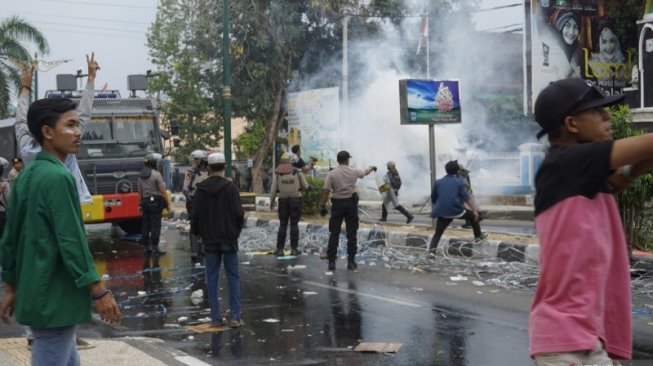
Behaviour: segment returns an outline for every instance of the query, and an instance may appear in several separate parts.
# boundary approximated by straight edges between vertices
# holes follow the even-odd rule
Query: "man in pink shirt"
[[[535,119],[542,128],[537,137],[548,135],[550,148],[536,177],[535,223],[540,245],[540,276],[532,306],[529,323],[530,353],[538,365],[553,365],[590,364],[613,365],[614,359],[630,359],[632,351],[631,298],[628,253],[624,233],[616,203],[612,193],[627,187],[633,179],[649,170],[653,165],[653,133],[613,141],[609,113],[603,108],[623,101],[623,95],[607,96],[581,79],[564,79],[552,83],[541,92],[535,103]]]

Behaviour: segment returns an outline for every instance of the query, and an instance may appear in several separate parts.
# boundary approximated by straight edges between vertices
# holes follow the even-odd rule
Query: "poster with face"
[[[635,45],[624,45],[607,12],[606,2],[615,0],[537,0],[532,2],[531,13],[532,88],[532,100],[535,101],[539,92],[551,82],[565,78],[582,78],[599,87],[607,94],[620,94],[623,88],[630,86],[631,72],[637,61]]]

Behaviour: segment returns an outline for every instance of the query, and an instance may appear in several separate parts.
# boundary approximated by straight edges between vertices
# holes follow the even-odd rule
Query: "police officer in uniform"
[[[193,168],[188,170],[184,180],[183,191],[186,201],[186,206],[188,217],[190,217],[192,209],[192,201],[196,191],[196,185],[208,178],[208,154],[204,151],[200,150],[196,150],[191,153]],[[189,236],[191,251],[191,262],[198,262],[203,255],[200,242],[195,234],[190,233]]]
[[[154,267],[158,266],[158,258],[162,253],[158,247],[161,229],[162,212],[168,205],[166,189],[162,176],[157,169],[162,157],[161,154],[151,153],[146,156],[144,160],[144,166],[139,176],[138,183],[138,189],[143,220],[142,227],[142,243],[145,249],[145,262],[144,267],[149,267],[152,254],[154,254]]]
[[[290,238],[291,250],[290,255],[295,256],[302,254],[298,249],[299,235],[299,229],[298,224],[301,214],[302,208],[301,199],[302,195],[300,189],[308,189],[309,187],[304,178],[301,170],[294,169],[291,160],[290,154],[284,153],[280,159],[280,163],[274,171],[270,193],[270,210],[274,209],[277,194],[279,198],[278,209],[278,215],[280,223],[277,238],[277,248],[275,252],[275,256],[283,256],[286,237],[288,226],[288,221],[290,221]]]
[[[344,220],[346,225],[348,262],[348,269],[353,270],[357,268],[355,260],[355,256],[357,252],[357,232],[359,224],[358,209],[358,196],[356,192],[356,184],[357,180],[378,169],[374,166],[370,166],[365,169],[358,169],[349,166],[351,155],[345,150],[338,152],[337,157],[338,167],[328,173],[325,183],[321,201],[321,216],[327,216],[326,202],[332,192],[332,200],[331,215],[329,221],[329,230],[330,234],[327,251],[328,263],[328,270],[331,271],[335,270],[335,264],[342,222]]]

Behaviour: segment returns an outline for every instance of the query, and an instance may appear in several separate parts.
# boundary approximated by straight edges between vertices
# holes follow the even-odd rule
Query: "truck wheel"
[[[128,235],[130,235],[141,234],[141,230],[142,222],[140,219],[133,219],[131,220],[120,221],[117,225]]]

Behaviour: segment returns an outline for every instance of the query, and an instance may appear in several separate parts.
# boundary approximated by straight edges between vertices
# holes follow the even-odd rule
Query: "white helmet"
[[[190,155],[191,159],[201,159],[205,160],[207,159],[207,155],[205,151],[201,150],[194,150]]]

